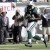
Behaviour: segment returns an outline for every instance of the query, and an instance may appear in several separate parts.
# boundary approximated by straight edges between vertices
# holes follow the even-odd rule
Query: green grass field
[[[43,43],[41,44],[42,43],[38,44],[33,44],[33,46],[31,47],[27,47],[23,44],[14,44],[10,43],[5,45],[0,45],[0,50],[50,50],[50,45],[49,43],[47,49]]]

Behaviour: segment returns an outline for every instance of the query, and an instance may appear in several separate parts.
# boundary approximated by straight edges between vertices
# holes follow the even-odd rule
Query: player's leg
[[[46,46],[47,47],[46,41],[47,43],[46,39],[46,35],[48,28],[47,27],[43,27],[43,34],[44,42]]]
[[[32,47],[32,43],[31,45],[32,41],[32,34],[29,30],[28,33],[28,44],[25,44],[25,46],[27,46]],[[37,40],[39,40],[43,41],[46,47],[47,47],[47,45],[45,39],[40,37],[37,35],[36,34],[33,38]]]
[[[32,35],[31,30],[35,27],[36,23],[33,23],[30,28],[29,28],[27,32],[28,34],[28,44],[25,44],[25,46],[33,47],[32,46]]]
[[[45,40],[45,36],[47,31],[47,27],[43,27],[43,37]]]
[[[48,42],[50,42],[50,27],[48,27]]]
[[[46,42],[44,38],[40,37],[37,35],[36,34],[33,38],[37,40],[40,40],[44,42],[45,46],[46,48],[47,46]]]
[[[27,31],[28,35],[28,44],[25,44],[25,46],[33,47],[32,46],[32,33],[29,31]]]

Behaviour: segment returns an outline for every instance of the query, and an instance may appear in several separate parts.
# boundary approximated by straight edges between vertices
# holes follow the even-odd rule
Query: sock
[[[31,38],[30,40],[29,38],[28,41],[31,45],[32,41]]]
[[[31,39],[32,37],[32,35],[30,31],[27,31],[28,35],[28,39]]]
[[[44,41],[44,38],[41,38],[41,41]]]
[[[28,43],[30,43],[31,45],[32,41],[32,35],[30,31],[27,31],[28,35]]]

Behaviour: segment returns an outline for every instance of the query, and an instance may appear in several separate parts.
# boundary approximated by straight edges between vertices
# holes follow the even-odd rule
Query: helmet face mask
[[[27,5],[27,9],[31,10],[32,9],[32,5]]]
[[[31,1],[30,0],[29,5],[33,5],[33,1]]]
[[[30,0],[29,5],[32,5],[32,9],[33,7],[34,9],[35,5],[32,0],[31,2]]]

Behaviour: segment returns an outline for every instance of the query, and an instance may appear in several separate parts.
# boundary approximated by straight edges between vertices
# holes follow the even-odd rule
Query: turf
[[[49,43],[47,49],[44,44],[33,44],[33,46],[31,47],[27,47],[23,44],[8,44],[4,45],[0,45],[0,50],[50,50],[50,45]]]

